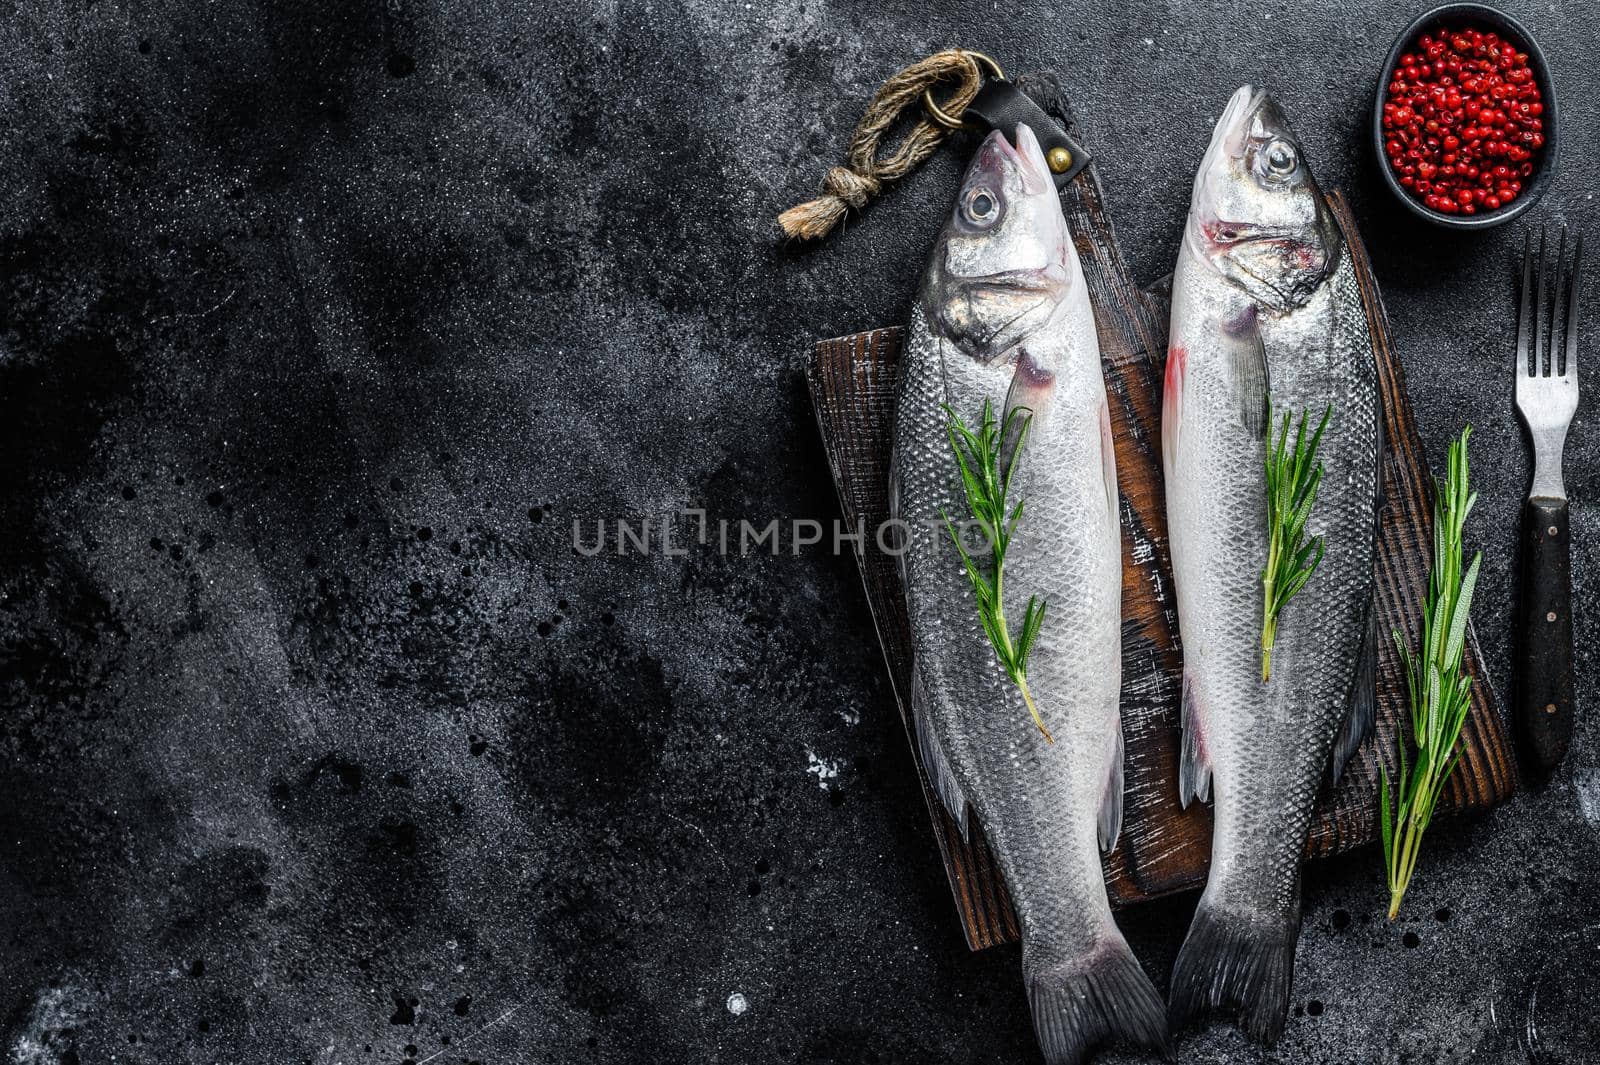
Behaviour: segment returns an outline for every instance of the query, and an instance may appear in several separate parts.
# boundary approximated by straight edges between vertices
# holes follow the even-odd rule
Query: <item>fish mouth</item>
[[[996,292],[1003,291],[1046,297],[1058,297],[1064,293],[1069,281],[1065,268],[1057,264],[1052,264],[1045,267],[1009,270],[988,274],[955,278],[963,289],[977,289]]]
[[[1043,150],[1031,128],[1024,123],[1019,123],[1014,130],[1015,143],[1000,129],[993,130],[979,148],[980,166],[992,172],[1015,171],[1025,194],[1038,194],[1053,191],[1053,182]]]
[[[1249,243],[1283,241],[1296,239],[1297,231],[1284,227],[1274,227],[1245,222],[1226,222],[1219,219],[1207,219],[1199,222],[1200,234],[1213,249],[1226,249]]]
[[[1024,123],[1018,123],[1014,132],[1016,146],[1014,151],[1024,178],[1025,187],[1029,193],[1054,193],[1054,183],[1042,147],[1032,129]]]
[[[1236,158],[1243,154],[1245,139],[1252,119],[1270,98],[1266,90],[1245,83],[1231,97],[1216,125],[1207,156],[1220,151]]]
[[[1243,158],[1254,117],[1271,101],[1267,90],[1245,84],[1234,92],[1217,122],[1195,177],[1192,202],[1200,202],[1204,197],[1205,184],[1213,172],[1224,166],[1224,160],[1235,160]]]
[[[1271,226],[1250,222],[1223,220],[1210,213],[1211,205],[1197,201],[1185,226],[1183,236],[1184,243],[1199,260],[1214,264],[1217,259],[1245,246],[1255,244],[1289,244],[1297,240],[1297,232],[1289,228]]]
[[[1214,127],[1211,139],[1195,175],[1191,198],[1190,224],[1185,227],[1185,240],[1197,244],[1196,251],[1204,253],[1224,249],[1256,239],[1266,239],[1282,234],[1268,234],[1263,227],[1247,223],[1229,223],[1217,217],[1210,183],[1228,171],[1228,160],[1242,158],[1252,117],[1268,99],[1266,91],[1247,84],[1234,92]]]

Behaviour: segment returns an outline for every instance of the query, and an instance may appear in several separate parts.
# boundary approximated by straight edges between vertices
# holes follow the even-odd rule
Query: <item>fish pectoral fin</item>
[[[1234,408],[1242,423],[1255,437],[1264,438],[1267,430],[1270,377],[1265,349],[1256,315],[1253,310],[1238,321],[1223,327],[1223,345],[1230,368],[1229,380]]]
[[[1018,462],[1025,461],[1026,447],[1019,452],[1015,447],[1024,431],[1030,435],[1038,429],[1041,419],[1047,416],[1054,393],[1054,373],[1040,366],[1027,348],[1019,346],[1016,365],[1003,404],[1001,423],[1011,430],[1001,439],[1002,475],[1007,473],[1014,453]],[[1026,423],[1021,417],[1012,422],[1012,415],[1019,411],[1026,415]]]
[[[1177,476],[1176,470],[1180,435],[1184,385],[1186,376],[1186,351],[1180,344],[1174,343],[1169,346],[1163,372],[1163,395],[1161,421],[1161,445],[1164,477],[1173,478]]]
[[[1346,717],[1340,734],[1333,749],[1331,765],[1332,782],[1337,784],[1347,764],[1373,730],[1376,716],[1376,677],[1378,650],[1378,619],[1374,594],[1367,607],[1367,623],[1361,651],[1348,693]]]
[[[1179,778],[1179,798],[1181,807],[1186,808],[1193,799],[1204,802],[1210,799],[1212,771],[1204,745],[1204,722],[1190,671],[1185,667],[1182,684],[1182,737]]]
[[[887,482],[888,498],[888,509],[891,525],[904,531],[905,524],[894,525],[902,522],[902,490],[899,449],[891,449]],[[901,582],[902,588],[909,587],[909,576],[907,564],[908,545],[902,540],[900,545],[901,549],[895,552],[895,563]]]
[[[911,685],[912,713],[919,752],[930,783],[959,829],[964,842],[969,840],[968,803],[964,792],[956,778],[932,729],[931,716],[931,698],[918,668],[914,664]]]
[[[1122,825],[1124,805],[1124,737],[1120,720],[1118,716],[1114,750],[1100,808],[1097,828],[1099,845],[1102,852],[1112,851],[1119,836]]]

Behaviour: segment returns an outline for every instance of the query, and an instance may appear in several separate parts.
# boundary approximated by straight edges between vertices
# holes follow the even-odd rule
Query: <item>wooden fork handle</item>
[[[1574,711],[1573,642],[1568,503],[1564,498],[1532,497],[1524,505],[1522,528],[1522,584],[1517,689],[1514,710],[1529,759],[1543,771],[1553,770],[1562,760],[1570,744]]]

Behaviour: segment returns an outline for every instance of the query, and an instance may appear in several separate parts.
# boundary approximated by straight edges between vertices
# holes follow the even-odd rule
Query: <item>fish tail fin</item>
[[[1169,1011],[1174,1032],[1210,1009],[1236,1009],[1240,1028],[1255,1041],[1271,1046],[1281,1034],[1286,1019],[1300,917],[1298,900],[1290,913],[1242,915],[1218,909],[1204,895],[1173,968]]]
[[[1026,986],[1036,1034],[1047,1065],[1079,1065],[1093,1046],[1114,1038],[1161,1053],[1166,1061],[1173,1061],[1162,998],[1119,933],[1113,930],[1087,955],[1026,969]]]

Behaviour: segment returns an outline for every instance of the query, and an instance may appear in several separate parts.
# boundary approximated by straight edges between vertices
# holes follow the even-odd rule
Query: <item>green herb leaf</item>
[[[1333,410],[1330,403],[1308,442],[1306,413],[1301,413],[1292,451],[1288,443],[1292,416],[1285,412],[1274,444],[1269,430],[1267,458],[1265,462],[1268,502],[1268,560],[1261,572],[1263,588],[1263,615],[1261,637],[1263,683],[1271,678],[1271,652],[1275,642],[1278,616],[1285,605],[1302,589],[1323,560],[1325,545],[1321,536],[1305,540],[1305,530],[1320,484],[1324,468],[1314,460]],[[1269,403],[1269,428],[1272,414]]]
[[[1462,668],[1470,606],[1482,559],[1479,552],[1463,574],[1462,533],[1466,517],[1478,497],[1470,488],[1467,444],[1472,429],[1469,425],[1449,447],[1444,483],[1435,480],[1433,559],[1423,613],[1420,653],[1412,653],[1397,630],[1394,634],[1405,668],[1413,736],[1398,738],[1398,793],[1392,808],[1385,780],[1380,797],[1386,878],[1390,894],[1389,918],[1395,918],[1418,863],[1422,839],[1442,792],[1462,759],[1458,741],[1471,707],[1472,682]],[[1408,751],[1415,755],[1414,769],[1407,773]]]
[[[1025,671],[1027,660],[1044,619],[1046,603],[1034,596],[1030,596],[1017,646],[1016,657],[1020,668]]]
[[[1380,763],[1380,824],[1383,849],[1387,858],[1392,849],[1392,840],[1393,834],[1390,792],[1387,772]]]
[[[1019,406],[1006,413],[1002,424],[997,424],[991,402],[986,399],[977,429],[971,429],[947,403],[943,408],[949,420],[947,430],[970,513],[989,539],[991,576],[986,576],[969,554],[950,515],[940,510],[973,588],[981,625],[1006,675],[1017,686],[1036,726],[1049,744],[1054,742],[1035,705],[1027,680],[1027,659],[1042,627],[1047,603],[1030,595],[1019,634],[1013,639],[1004,612],[1003,588],[1005,555],[1023,512],[1023,501],[1009,502],[1011,483],[1031,424],[1032,412]]]

